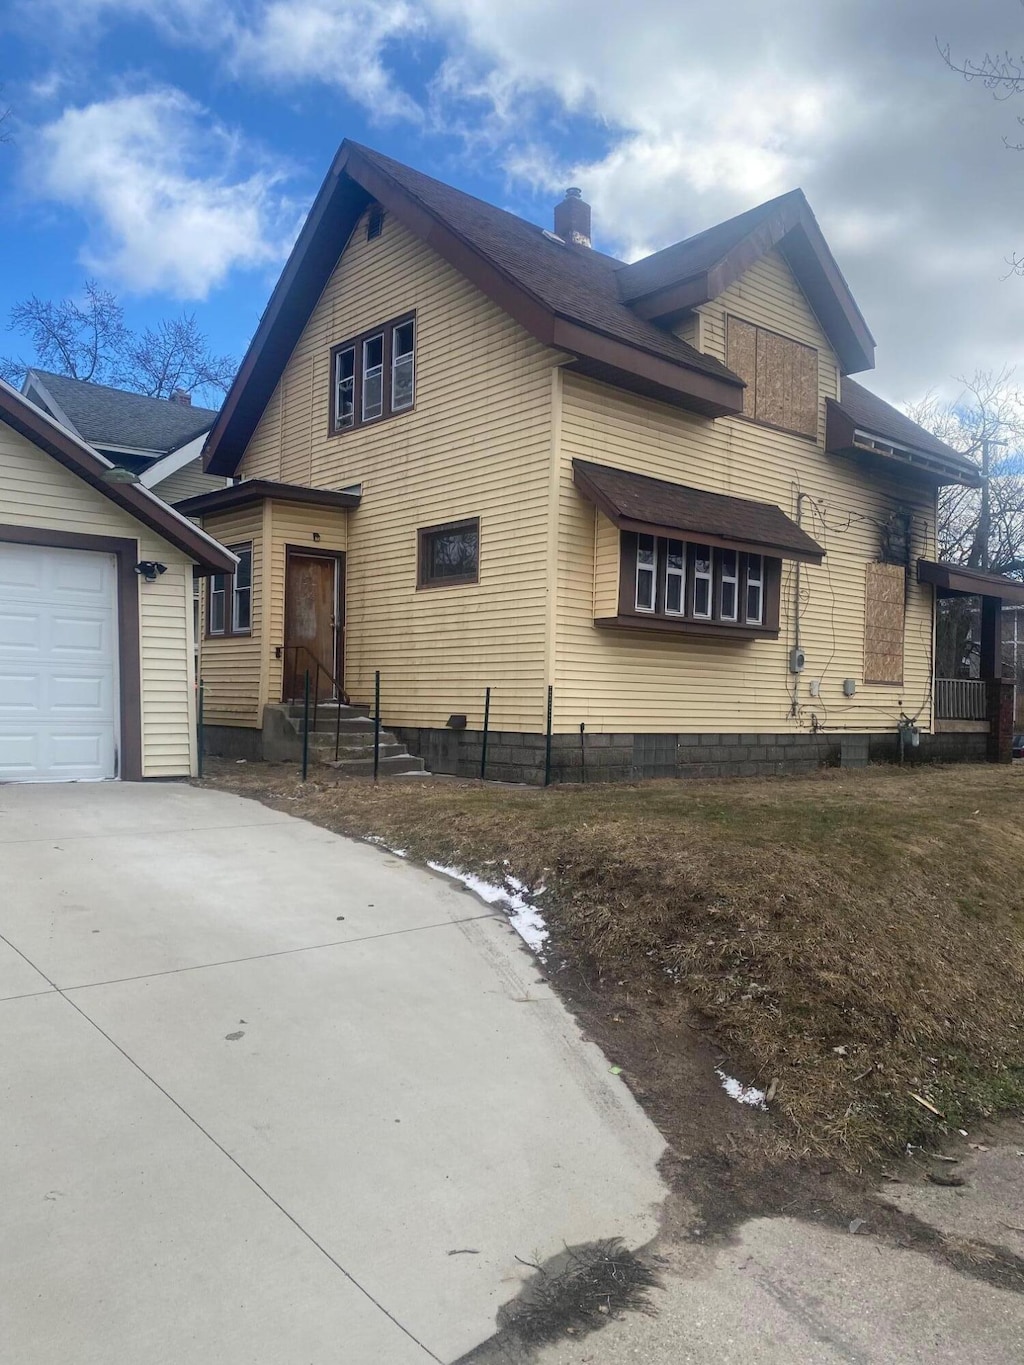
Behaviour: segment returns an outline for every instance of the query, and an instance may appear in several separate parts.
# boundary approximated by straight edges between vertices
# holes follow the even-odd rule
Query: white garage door
[[[0,542],[0,781],[96,780],[115,776],[117,681],[116,586],[115,557],[104,554]]]

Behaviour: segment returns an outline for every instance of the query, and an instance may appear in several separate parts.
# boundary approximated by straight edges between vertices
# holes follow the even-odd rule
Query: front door
[[[287,553],[285,595],[285,641],[283,687],[283,701],[299,700],[304,694],[304,671],[310,671],[311,693],[319,700],[335,699],[334,677],[340,682],[339,647],[340,560],[334,555],[320,555],[289,549]]]

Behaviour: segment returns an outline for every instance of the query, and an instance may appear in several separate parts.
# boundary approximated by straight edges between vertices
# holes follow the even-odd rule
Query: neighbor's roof
[[[776,505],[701,490],[611,467],[573,459],[573,471],[576,484],[619,528],[658,534],[702,537],[710,542],[819,564],[825,553],[822,547]]]
[[[0,378],[0,419],[108,499],[182,551],[203,568],[211,572],[230,572],[237,563],[236,556],[141,484],[108,483],[103,474],[116,466]]]
[[[210,429],[217,415],[216,410],[184,405],[31,368],[23,386],[23,393],[36,381],[42,397],[51,397],[60,408],[51,414],[58,419],[63,415],[82,439],[93,445],[150,451],[159,456],[169,453]]]
[[[827,448],[835,452],[863,450],[865,444],[857,435],[862,433],[906,449],[912,463],[927,465],[935,475],[947,481],[976,485],[981,481],[978,468],[970,459],[954,450],[900,411],[848,377],[843,377],[839,400],[828,400]]]

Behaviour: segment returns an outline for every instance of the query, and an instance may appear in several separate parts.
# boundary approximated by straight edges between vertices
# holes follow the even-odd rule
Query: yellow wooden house
[[[478,773],[487,692],[490,688],[488,776],[522,779],[596,777],[774,772],[883,755],[1002,756],[1005,746],[998,638],[999,604],[1024,599],[1022,586],[938,563],[935,537],[938,488],[977,480],[974,466],[848,377],[872,367],[875,343],[801,191],[794,191],[633,264],[593,249],[589,208],[575,189],[556,207],[552,231],[534,225],[349,141],[330,168],[205,448],[205,469],[235,483],[178,505],[240,558],[237,575],[214,577],[206,598],[200,662],[209,748],[238,755],[269,753],[310,672],[318,701],[372,706],[379,674],[382,724],[436,771]],[[941,708],[932,663],[936,596],[968,591],[985,599],[985,676],[971,688],[948,688]]]

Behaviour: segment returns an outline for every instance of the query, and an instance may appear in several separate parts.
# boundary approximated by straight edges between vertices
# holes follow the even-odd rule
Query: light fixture
[[[114,466],[103,471],[100,477],[103,482],[110,484],[118,484],[123,485],[140,483],[140,476],[132,470],[118,466]]]
[[[141,576],[146,582],[153,582],[166,571],[166,565],[155,561],[147,561],[138,561],[135,567],[135,572]]]

